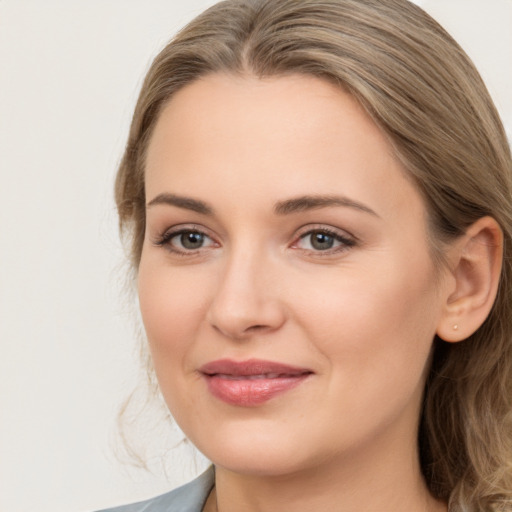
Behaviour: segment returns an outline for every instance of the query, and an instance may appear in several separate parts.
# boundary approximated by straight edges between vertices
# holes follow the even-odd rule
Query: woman
[[[185,28],[155,59],[141,91],[115,189],[121,228],[130,237],[132,262],[137,278],[141,310],[155,372],[168,408],[187,436],[213,463],[214,468],[187,486],[150,501],[111,510],[128,511],[198,510],[226,512],[238,510],[449,511],[512,510],[511,347],[511,289],[512,179],[510,151],[499,117],[475,68],[450,36],[419,8],[403,0],[227,0],[209,9]]]

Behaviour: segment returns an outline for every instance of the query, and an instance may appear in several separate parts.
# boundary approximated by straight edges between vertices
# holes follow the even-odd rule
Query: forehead
[[[259,143],[272,147],[279,143],[284,150],[287,145],[305,140],[311,143],[315,133],[317,139],[335,134],[339,143],[363,132],[369,144],[378,145],[383,152],[389,152],[389,147],[380,132],[361,106],[348,93],[326,81],[308,75],[291,75],[261,79],[253,76],[239,76],[220,74],[211,74],[196,81],[179,90],[167,104],[160,116],[149,147],[170,143],[169,136],[200,143],[205,150],[209,149],[208,144],[217,145],[223,142],[243,148],[250,149]],[[222,137],[215,137],[218,132]]]
[[[190,194],[192,190],[210,202],[210,198],[232,200],[244,196],[244,206],[248,206],[253,198],[261,202],[263,196],[269,200],[309,193],[341,193],[391,209],[415,199],[418,207],[422,210],[422,201],[394,155],[386,138],[358,102],[346,92],[326,81],[311,76],[295,75],[264,79],[217,74],[212,74],[184,87],[171,99],[161,113],[148,148],[146,167],[147,198],[163,191]]]

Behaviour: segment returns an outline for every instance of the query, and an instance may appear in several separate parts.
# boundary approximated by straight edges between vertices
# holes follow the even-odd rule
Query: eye
[[[298,241],[293,245],[296,247],[307,251],[322,252],[330,252],[328,253],[343,251],[355,245],[356,241],[348,236],[328,229],[323,228],[311,230],[301,235]]]
[[[212,247],[217,244],[207,235],[201,231],[194,229],[182,229],[177,230],[169,230],[156,241],[156,245],[165,247],[172,252],[179,254],[183,254],[192,253],[201,249]]]
[[[181,234],[173,236],[171,240],[174,244],[178,244],[182,248],[189,250],[195,250],[201,248],[204,244],[207,237],[202,233],[190,231],[186,232],[182,232]]]

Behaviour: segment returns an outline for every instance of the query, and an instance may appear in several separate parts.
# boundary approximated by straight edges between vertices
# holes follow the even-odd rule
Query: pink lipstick
[[[310,370],[269,361],[253,359],[239,362],[223,359],[208,363],[203,366],[199,370],[206,380],[210,392],[217,398],[231,405],[246,407],[253,407],[264,403],[276,396],[293,389],[314,373]]]

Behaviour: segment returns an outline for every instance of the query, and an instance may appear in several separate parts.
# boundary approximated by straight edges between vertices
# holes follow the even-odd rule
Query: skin
[[[297,76],[262,79],[213,74],[183,88],[171,100],[159,118],[148,149],[146,173],[147,225],[138,278],[140,305],[157,376],[170,411],[187,436],[216,466],[216,487],[204,509],[223,511],[404,511],[447,510],[429,495],[420,473],[416,437],[421,398],[434,336],[444,319],[444,309],[456,283],[451,273],[434,267],[428,248],[426,214],[422,199],[394,156],[385,137],[352,97],[318,78]],[[232,406],[212,396],[198,369],[207,362],[224,358],[239,360],[259,358],[310,369],[314,373],[299,386],[254,408]],[[276,211],[276,204],[303,196],[326,197],[343,196],[345,202],[285,213]],[[203,245],[193,250],[183,248],[179,234],[162,242],[164,234],[182,229],[204,232]],[[205,203],[210,211],[192,211],[190,203],[168,204],[154,199],[168,193]],[[319,250],[310,234],[326,229],[340,237],[329,250]]]

